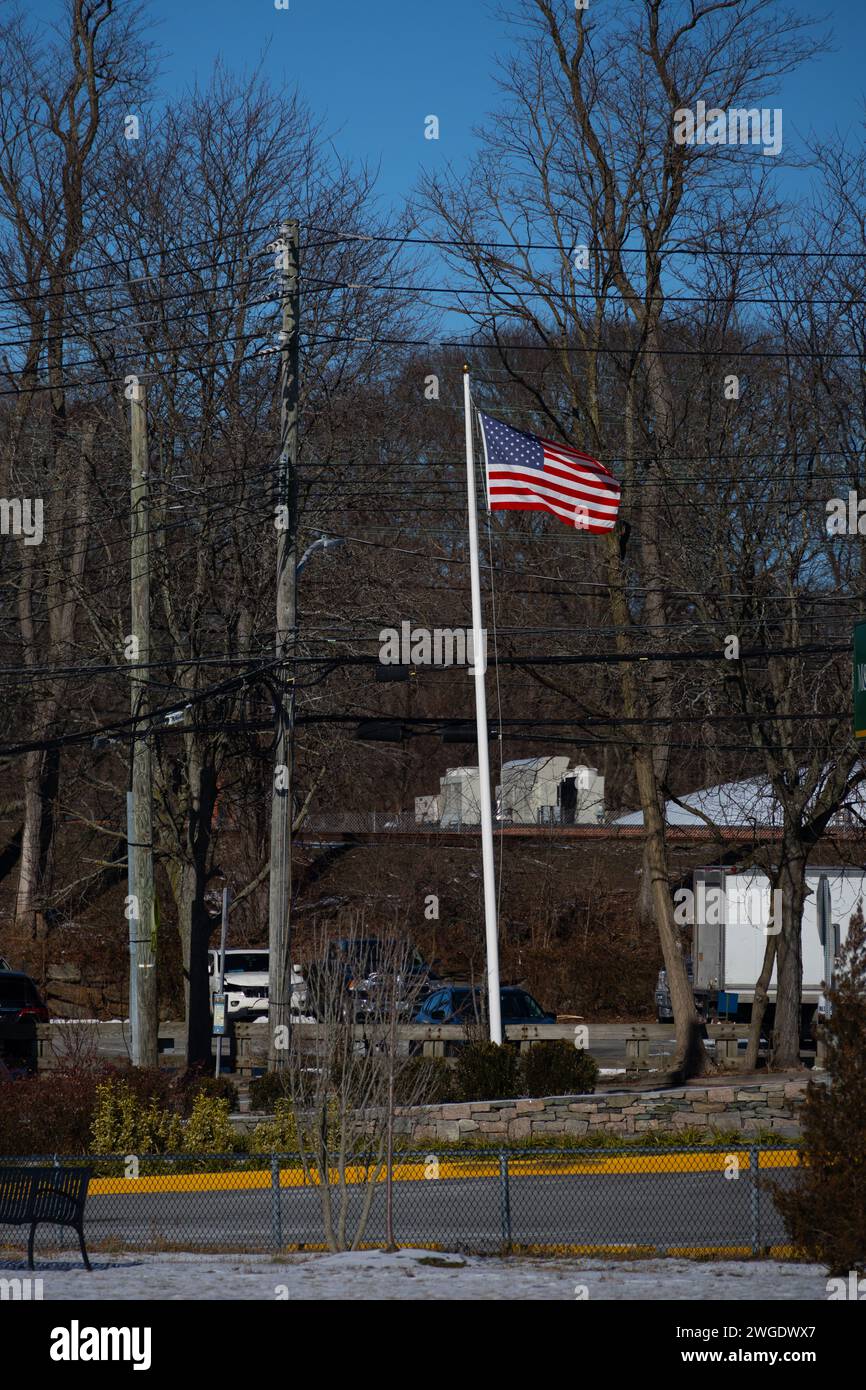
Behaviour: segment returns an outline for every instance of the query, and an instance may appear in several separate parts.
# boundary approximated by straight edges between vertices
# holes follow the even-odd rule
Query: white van
[[[267,948],[227,948],[225,955],[225,974],[226,1016],[228,1021],[241,1022],[267,1021],[268,1015],[269,952]],[[293,1020],[300,1022],[315,1021],[307,1013],[307,992],[304,978],[298,966],[293,966],[291,976],[291,1008]],[[212,1010],[214,996],[219,987],[220,950],[212,949],[208,953],[209,990]]]

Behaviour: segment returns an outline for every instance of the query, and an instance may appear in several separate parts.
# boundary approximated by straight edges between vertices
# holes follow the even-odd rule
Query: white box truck
[[[750,1018],[755,988],[763,963],[768,936],[781,930],[781,894],[777,889],[771,900],[770,879],[760,870],[737,871],[722,867],[694,870],[690,886],[674,892],[675,917],[680,927],[692,934],[689,971],[699,1009],[710,1022],[722,1014],[745,1022]],[[847,938],[849,923],[858,906],[866,910],[866,873],[860,868],[815,865],[807,868],[802,928],[803,983],[802,990],[803,1035],[807,1037],[813,1013],[822,997],[824,983],[832,973],[834,960]],[[663,971],[656,988],[656,1011],[660,1022],[673,1017]],[[775,1004],[777,978],[775,965],[768,989],[770,1021]]]

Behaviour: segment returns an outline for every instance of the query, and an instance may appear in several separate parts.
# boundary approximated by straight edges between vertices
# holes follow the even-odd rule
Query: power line
[[[201,310],[193,310],[148,321],[129,324],[121,322],[104,328],[90,328],[80,332],[71,327],[62,333],[46,335],[39,340],[43,348],[54,342],[65,342],[70,339],[97,340],[113,335],[129,334],[149,327],[160,331],[165,325],[220,312],[226,315],[236,314],[240,305],[236,302],[227,306],[216,306],[212,304]],[[139,304],[133,303],[90,309],[93,317],[130,310],[137,312],[155,312],[164,304],[177,299],[193,299],[203,295],[234,293],[237,300],[242,292],[271,279],[270,274],[237,284],[188,288]],[[243,308],[248,310],[274,303],[276,294],[244,303]],[[32,343],[31,337],[2,342],[3,348],[26,347]],[[19,327],[22,325],[0,325],[0,330]]]
[[[470,341],[421,339],[377,338],[348,335],[339,335],[332,337],[317,334],[307,338],[307,341],[334,343],[350,342],[357,346],[419,347],[456,349],[468,353],[475,351],[539,352],[543,351],[627,356],[635,352],[634,344],[611,347],[574,345],[561,343],[517,344],[500,344],[494,345]],[[724,347],[704,347],[692,349],[660,348],[656,349],[640,348],[640,357],[654,356],[695,357],[720,356],[735,359],[766,358],[790,360],[821,358],[825,360],[841,360],[864,361],[864,352],[829,352],[819,349],[808,351],[743,349]]]
[[[553,251],[570,256],[571,251],[562,243],[520,242],[516,240],[501,242],[454,238],[425,238],[408,235],[395,236],[355,233],[341,233],[336,229],[311,225],[309,229],[327,233],[340,241],[358,241],[454,247],[464,250],[471,248],[492,249]],[[866,251],[834,251],[771,247],[747,248],[728,248],[708,246],[691,247],[683,245],[658,249],[654,254],[668,255],[762,257],[811,257],[844,259],[866,257]],[[646,255],[646,246],[624,247],[615,248],[616,254]],[[580,242],[579,234],[575,233],[575,246]]]
[[[522,300],[534,298],[562,300],[569,302],[573,300],[597,303],[599,296],[590,291],[556,291],[552,289],[512,288],[483,286],[447,286],[378,284],[366,285],[351,281],[331,281],[301,276],[317,288],[374,292],[383,290],[399,293],[426,294],[448,294],[457,297],[467,294],[477,294],[499,299],[508,296],[516,296]],[[761,306],[819,306],[824,307],[857,306],[859,302],[856,295],[832,298],[809,298],[806,302],[801,298],[773,297],[763,298],[741,298],[737,295],[713,295],[707,294],[679,295],[664,293],[665,304],[679,303],[692,304],[722,304],[737,308]]]
[[[0,746],[0,757],[15,757],[29,752],[54,750],[69,746],[91,743],[98,738],[107,738],[114,734],[130,730],[136,731],[141,719],[130,717],[86,730],[12,745]],[[236,693],[252,680],[260,678],[281,663],[271,658],[258,664],[252,671],[200,691],[184,691],[185,704],[194,707],[225,694]],[[147,722],[157,720],[176,711],[177,704],[176,700],[158,709],[148,711]]]
[[[423,559],[440,566],[444,564],[468,564],[468,559],[451,555],[436,555],[361,537],[338,533],[330,529],[326,532],[312,525],[309,530],[354,544],[387,549],[395,553]],[[672,600],[696,598],[720,598],[717,591],[686,590],[661,586],[636,585],[628,583],[624,586],[630,596],[659,592]],[[562,584],[565,576],[544,574],[533,571],[510,569],[504,566],[494,566],[482,560],[481,567],[521,578],[537,579]],[[723,595],[726,600],[743,599],[751,601],[790,603],[792,595],[788,594],[779,595],[733,592]],[[608,592],[611,585],[606,581],[576,581],[570,592],[577,595],[583,589]],[[833,602],[842,601],[865,603],[866,595],[843,595],[834,590],[831,596]],[[810,595],[800,595],[805,600]]]
[[[65,271],[54,271],[47,269],[39,272],[49,277],[64,279],[69,276],[88,274],[99,270],[119,268],[124,269],[132,261],[143,261],[155,256],[173,255],[185,250],[213,247],[213,236],[188,242],[171,244],[166,247],[157,247],[145,252],[132,252],[118,259],[99,262],[93,265],[68,267]],[[275,223],[271,222],[236,232],[223,232],[222,236],[231,240],[243,236],[252,237],[273,229]],[[32,285],[32,279],[0,283],[0,291],[19,287],[27,289]],[[247,253],[255,256],[269,254],[264,250]],[[143,276],[135,278],[143,280],[157,278],[157,276]],[[231,264],[245,257],[241,256],[225,263]],[[212,266],[222,263],[215,261],[204,264]],[[159,272],[159,274],[169,274],[182,272]],[[24,296],[24,299],[37,296]]]

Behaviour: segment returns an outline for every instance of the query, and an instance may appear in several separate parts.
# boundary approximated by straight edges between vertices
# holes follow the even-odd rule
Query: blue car
[[[486,993],[477,987],[451,985],[434,989],[416,1012],[413,1022],[428,1024],[463,1024],[481,1021],[486,1015]],[[556,1023],[556,1015],[543,1010],[539,1003],[524,989],[516,987],[501,987],[500,992],[502,1025]]]

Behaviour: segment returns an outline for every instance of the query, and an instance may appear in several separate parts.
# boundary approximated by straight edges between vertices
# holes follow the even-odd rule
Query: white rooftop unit
[[[596,824],[603,819],[605,806],[605,778],[596,769],[582,764],[566,772],[559,786],[556,822],[562,824]]]
[[[461,828],[468,825],[475,826],[480,825],[481,815],[479,772],[477,767],[460,767],[446,770],[445,776],[440,779],[440,791],[439,804],[441,808],[440,827],[445,828]]]
[[[421,825],[439,824],[441,812],[441,801],[439,796],[424,795],[415,798],[415,809],[414,816],[416,824]]]
[[[504,764],[502,785],[497,788],[497,815],[502,822],[519,825],[558,824],[595,824],[604,810],[604,780],[595,769],[582,766],[569,769],[570,759],[564,755],[513,760]]]
[[[520,825],[536,825],[544,817],[544,808],[556,806],[558,786],[569,765],[569,757],[548,756],[512,760],[503,764],[501,785],[496,788],[498,818],[505,822]]]
[[[594,768],[581,765],[571,768],[568,756],[542,756],[508,761],[502,765],[502,784],[496,786],[495,820],[502,824],[535,826],[549,824],[597,824],[604,814],[604,777]],[[480,826],[481,816],[479,772],[477,767],[449,768],[440,780],[440,795],[415,798],[415,820],[417,824],[439,823],[442,828],[454,829]]]

